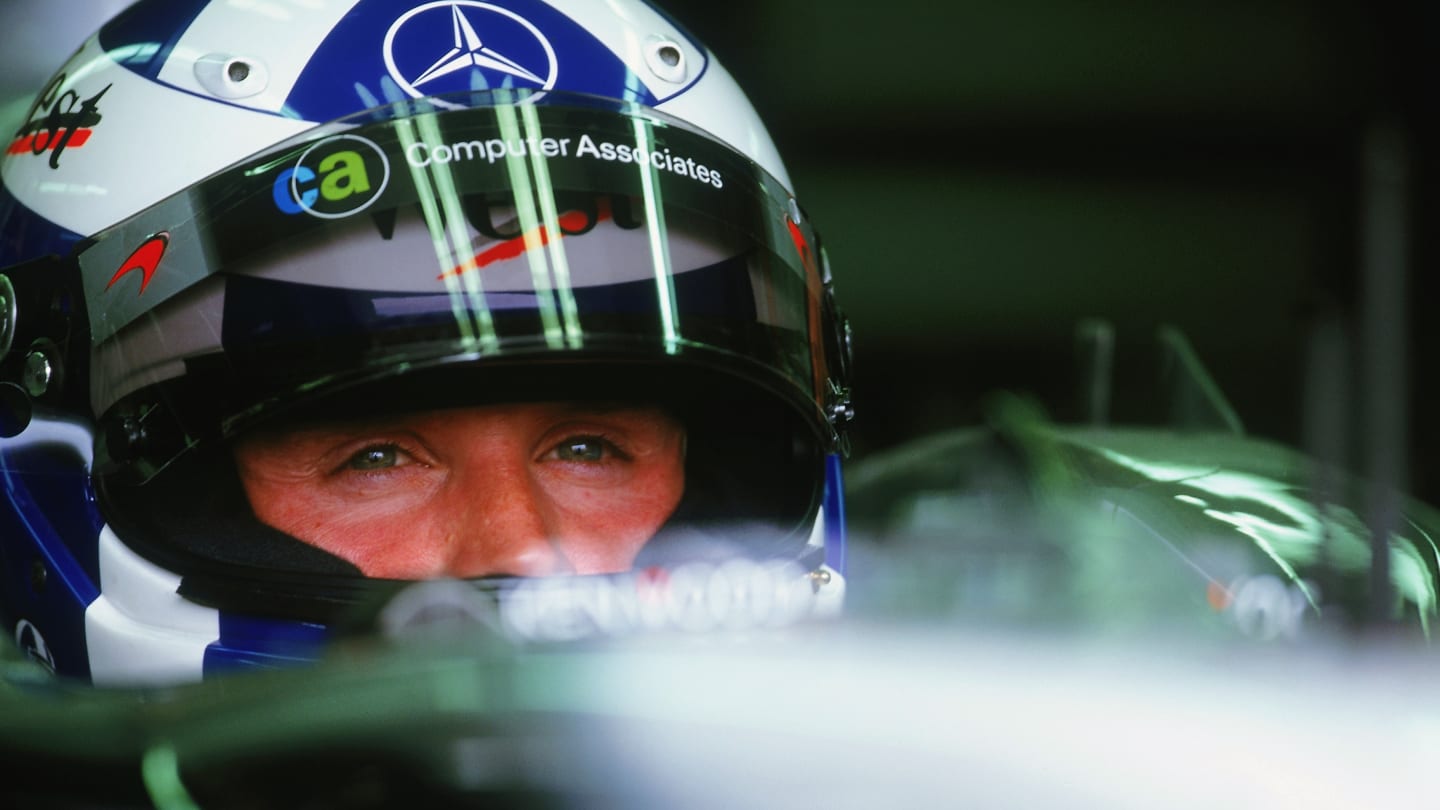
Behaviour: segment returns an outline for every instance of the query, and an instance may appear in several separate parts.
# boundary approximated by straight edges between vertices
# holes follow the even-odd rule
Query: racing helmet
[[[686,426],[685,495],[654,538],[620,587],[650,587],[692,560],[712,557],[707,573],[687,576],[734,603],[737,589],[715,586],[729,559],[796,574],[817,606],[843,592],[844,530],[840,469],[850,417],[848,325],[835,304],[827,258],[758,114],[713,55],[661,12],[638,0],[342,0],[328,3],[244,4],[204,0],[141,0],[101,27],[39,92],[4,156],[0,209],[0,529],[0,619],[30,656],[58,673],[104,684],[183,682],[217,672],[313,659],[355,608],[392,584],[363,576],[354,565],[258,520],[237,479],[232,442],[285,421],[393,410],[572,399],[658,403]],[[473,584],[500,604],[524,602],[527,628],[544,625],[524,578],[495,576]]]

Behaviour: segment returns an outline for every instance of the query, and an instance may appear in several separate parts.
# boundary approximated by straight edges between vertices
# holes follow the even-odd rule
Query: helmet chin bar
[[[614,637],[647,632],[694,632],[769,627],[833,615],[839,610],[844,597],[843,558],[834,543],[844,536],[829,521],[839,480],[830,479],[824,503],[805,533],[804,551],[768,561],[715,554],[703,560],[678,544],[667,553],[642,561],[651,567],[628,574],[539,580],[478,581],[462,584],[473,593],[468,604],[477,604],[481,594],[493,604],[487,628],[515,641],[542,642],[587,637]],[[77,595],[84,607],[82,651],[88,672],[65,666],[60,674],[88,674],[96,684],[115,686],[170,684],[191,681],[235,668],[297,664],[317,659],[327,638],[345,627],[339,621],[329,628],[297,620],[268,620],[247,615],[243,609],[208,607],[187,596],[184,576],[140,554],[109,524],[98,530],[98,570],[90,596]],[[83,475],[90,463],[90,433],[83,426],[39,418],[12,448],[42,445],[73,448],[76,473]],[[414,584],[355,579],[350,584],[367,588],[377,608],[383,597]],[[28,614],[52,640],[55,626]],[[656,576],[666,576],[672,590],[660,593]],[[361,624],[358,619],[347,626],[371,631],[375,621]],[[817,560],[823,549],[831,563]]]
[[[558,643],[608,638],[622,638],[645,633],[695,634],[777,628],[838,614],[844,595],[844,578],[824,565],[809,571],[797,561],[756,562],[742,557],[723,561],[693,561],[666,568],[652,568],[612,575],[509,580],[503,589],[485,590],[463,581],[437,580],[413,584],[395,594],[378,612],[372,624],[390,638],[426,633],[453,623],[477,625],[515,643]]]
[[[102,595],[85,610],[85,629],[92,680],[99,686],[133,686],[190,682],[226,669],[306,663],[317,659],[328,636],[357,628],[393,637],[428,631],[456,619],[517,643],[543,643],[632,636],[643,633],[704,633],[779,627],[837,615],[844,600],[845,582],[841,573],[814,559],[820,549],[802,559],[760,561],[743,558],[695,560],[614,575],[411,583],[370,581],[382,599],[329,630],[304,623],[256,621],[197,604],[182,595],[181,577],[141,557],[106,526],[99,537]],[[817,519],[811,537],[825,537],[824,517]]]
[[[99,537],[101,594],[85,611],[85,627],[92,679],[98,685],[116,686],[194,681],[202,677],[207,648],[220,638],[220,611],[193,603],[178,593],[181,577],[143,558],[119,539],[107,525]]]

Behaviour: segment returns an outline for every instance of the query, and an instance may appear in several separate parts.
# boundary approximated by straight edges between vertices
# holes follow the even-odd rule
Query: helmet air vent
[[[197,80],[212,95],[225,100],[239,100],[260,94],[267,88],[269,76],[265,64],[254,58],[217,53],[204,56],[196,61],[194,69]]]
[[[687,67],[684,50],[673,40],[658,36],[652,36],[647,41],[645,55],[647,65],[655,76],[666,82],[678,84],[686,81]]]

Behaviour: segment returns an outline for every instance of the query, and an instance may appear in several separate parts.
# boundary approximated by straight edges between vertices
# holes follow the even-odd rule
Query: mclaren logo
[[[125,259],[113,275],[105,289],[110,290],[121,278],[138,269],[142,274],[138,293],[143,294],[151,281],[162,258],[169,245],[169,232],[159,232],[149,237]]]
[[[411,97],[419,98],[451,93],[511,87],[545,91],[553,87],[558,69],[554,47],[533,23],[505,8],[481,2],[452,0],[425,4],[410,11],[395,21],[385,37],[384,56],[389,76]],[[454,107],[461,105],[435,100],[439,106]]]

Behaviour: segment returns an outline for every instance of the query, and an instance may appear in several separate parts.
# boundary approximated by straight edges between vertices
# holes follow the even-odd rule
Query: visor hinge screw
[[[829,571],[822,568],[823,569],[817,569],[809,573],[809,577],[811,581],[812,589],[817,594],[821,588],[827,585],[832,581],[832,577]]]
[[[828,382],[828,406],[824,410],[832,425],[838,428],[847,425],[855,419],[855,412],[852,399],[851,389],[832,378]]]
[[[53,379],[54,370],[49,357],[43,349],[34,349],[27,355],[24,366],[22,380],[24,388],[30,396],[38,398],[46,393]]]

